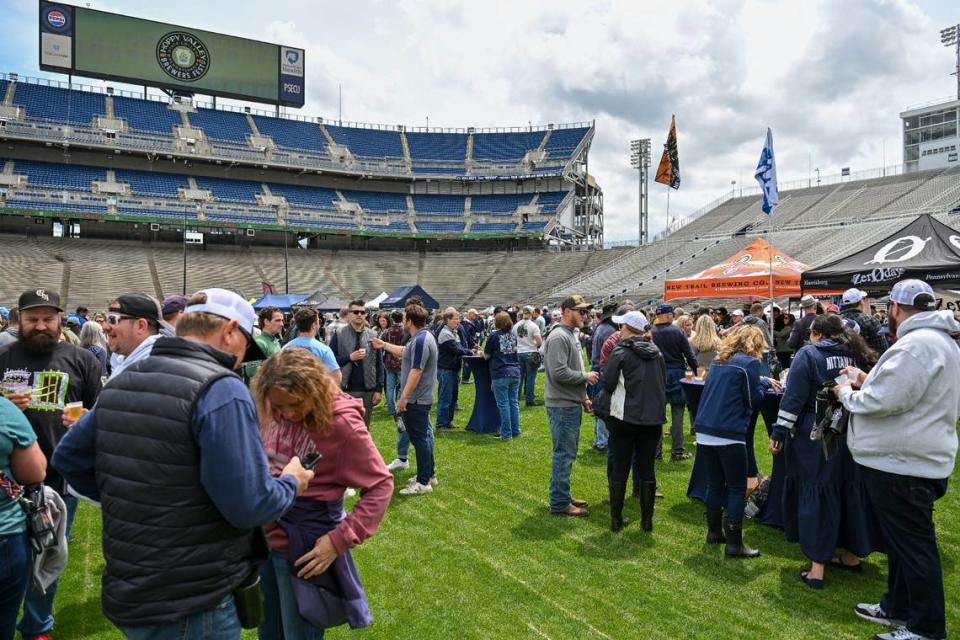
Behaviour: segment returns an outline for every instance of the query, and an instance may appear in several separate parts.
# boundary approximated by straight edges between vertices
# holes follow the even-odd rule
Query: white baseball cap
[[[187,305],[184,310],[184,314],[204,312],[230,320],[236,320],[240,329],[252,340],[254,326],[256,319],[256,314],[251,304],[234,292],[220,288],[211,288],[200,291],[193,295],[205,294],[207,301],[203,304]]]
[[[743,311],[739,309],[736,309],[729,314],[732,316],[738,316],[742,317],[745,315]]]
[[[852,288],[845,291],[842,296],[842,306],[848,306],[860,303],[863,299],[867,297],[867,293],[861,290],[854,288]]]
[[[649,322],[643,313],[639,311],[629,311],[623,315],[617,316],[616,315],[611,318],[612,322],[618,325],[626,325],[638,331],[642,332],[646,330],[649,325]]]
[[[924,281],[917,279],[908,279],[897,282],[891,290],[889,298],[891,302],[911,306],[921,310],[933,310],[935,301],[935,295],[932,287]]]

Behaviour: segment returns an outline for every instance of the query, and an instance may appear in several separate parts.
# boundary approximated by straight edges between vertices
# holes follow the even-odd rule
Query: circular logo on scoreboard
[[[58,10],[51,10],[47,15],[47,20],[50,25],[55,28],[61,28],[65,26],[67,21],[66,17],[64,13]]]
[[[45,7],[43,13],[43,21],[47,29],[53,32],[62,33],[69,30],[70,26],[70,15],[66,8],[54,5]]]
[[[183,82],[193,82],[203,77],[209,69],[210,63],[210,54],[205,44],[193,34],[181,31],[166,33],[158,42],[156,49],[157,62],[165,73],[176,80]]]

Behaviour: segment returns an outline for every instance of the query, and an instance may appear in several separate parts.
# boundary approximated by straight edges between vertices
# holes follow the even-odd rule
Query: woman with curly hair
[[[723,338],[705,383],[695,422],[697,457],[702,459],[707,478],[707,487],[705,499],[708,529],[707,542],[711,544],[726,543],[725,555],[729,557],[753,558],[760,555],[759,551],[742,544],[742,524],[747,482],[747,462],[746,439],[754,411],[759,405],[767,388],[775,384],[771,379],[760,377],[760,361],[767,349],[766,339],[760,329],[751,325],[744,325],[734,329]],[[726,518],[722,520],[723,496],[726,492]]]
[[[348,551],[375,533],[390,501],[394,482],[371,438],[363,421],[362,402],[342,392],[321,361],[304,349],[288,349],[270,357],[260,367],[251,385],[261,423],[261,435],[274,476],[294,455],[305,461],[319,453],[322,459],[313,467],[314,477],[289,512],[276,523],[265,528],[271,556],[261,568],[266,616],[258,634],[261,639],[303,638],[314,639],[323,638],[323,629],[348,622],[352,628],[366,626],[372,622],[361,583]],[[343,510],[343,497],[347,487],[360,488],[361,497],[348,516]],[[333,589],[346,616],[330,619],[327,605]]]
[[[785,533],[788,541],[799,543],[803,553],[811,562],[810,568],[801,572],[800,578],[809,588],[823,588],[825,567],[857,572],[861,571],[860,559],[879,549],[877,532],[858,471],[844,440],[840,440],[839,450],[829,460],[825,459],[820,442],[811,440],[811,433],[816,421],[816,395],[825,383],[837,377],[842,369],[853,366],[869,372],[878,357],[855,332],[848,329],[840,315],[818,316],[811,325],[810,344],[799,350],[793,360],[779,412],[769,443],[771,453],[785,456],[785,476],[782,503]]]

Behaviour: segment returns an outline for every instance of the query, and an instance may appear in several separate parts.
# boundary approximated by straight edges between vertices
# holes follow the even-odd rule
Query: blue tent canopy
[[[425,308],[429,310],[435,310],[440,308],[439,303],[426,292],[421,286],[414,285],[399,287],[390,292],[387,298],[382,301],[379,306],[382,309],[394,309],[403,308],[411,297],[416,296],[420,297]]]
[[[302,302],[310,296],[310,294],[269,294],[261,298],[254,303],[253,307],[258,310],[271,306],[278,308],[284,311],[290,311],[292,305],[298,304]]]

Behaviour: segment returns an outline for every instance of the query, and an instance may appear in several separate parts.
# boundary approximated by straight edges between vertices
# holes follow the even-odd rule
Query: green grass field
[[[721,547],[705,545],[702,506],[684,497],[692,462],[658,464],[657,475],[666,499],[658,501],[652,535],[640,531],[638,501],[630,499],[626,511],[632,523],[619,534],[610,533],[605,474],[605,456],[592,451],[592,417],[585,418],[572,482],[575,495],[591,502],[591,516],[584,520],[550,517],[546,505],[551,445],[544,408],[521,409],[522,439],[503,443],[459,429],[436,437],[438,488],[430,495],[409,498],[396,495],[377,535],[354,552],[376,622],[369,629],[353,632],[345,627],[329,631],[327,638],[388,639],[593,638],[869,638],[882,628],[855,618],[851,609],[859,601],[877,602],[886,585],[885,557],[870,556],[861,575],[828,570],[826,589],[816,592],[802,585],[797,574],[807,565],[797,546],[787,543],[779,530],[747,523],[744,539],[764,553],[757,561],[724,560]],[[74,532],[70,560],[57,600],[57,638],[113,639],[121,636],[100,613],[99,596],[102,561],[99,513],[83,503]],[[960,530],[960,492],[954,487],[937,505],[938,534],[943,561],[949,630],[960,633]],[[372,431],[385,460],[395,457],[395,427],[383,407],[378,407]],[[469,418],[474,393],[472,385],[461,387],[461,407],[456,423],[462,427]],[[764,442],[756,443],[761,470],[769,473],[770,461]],[[397,490],[404,485],[413,470],[397,475]]]

